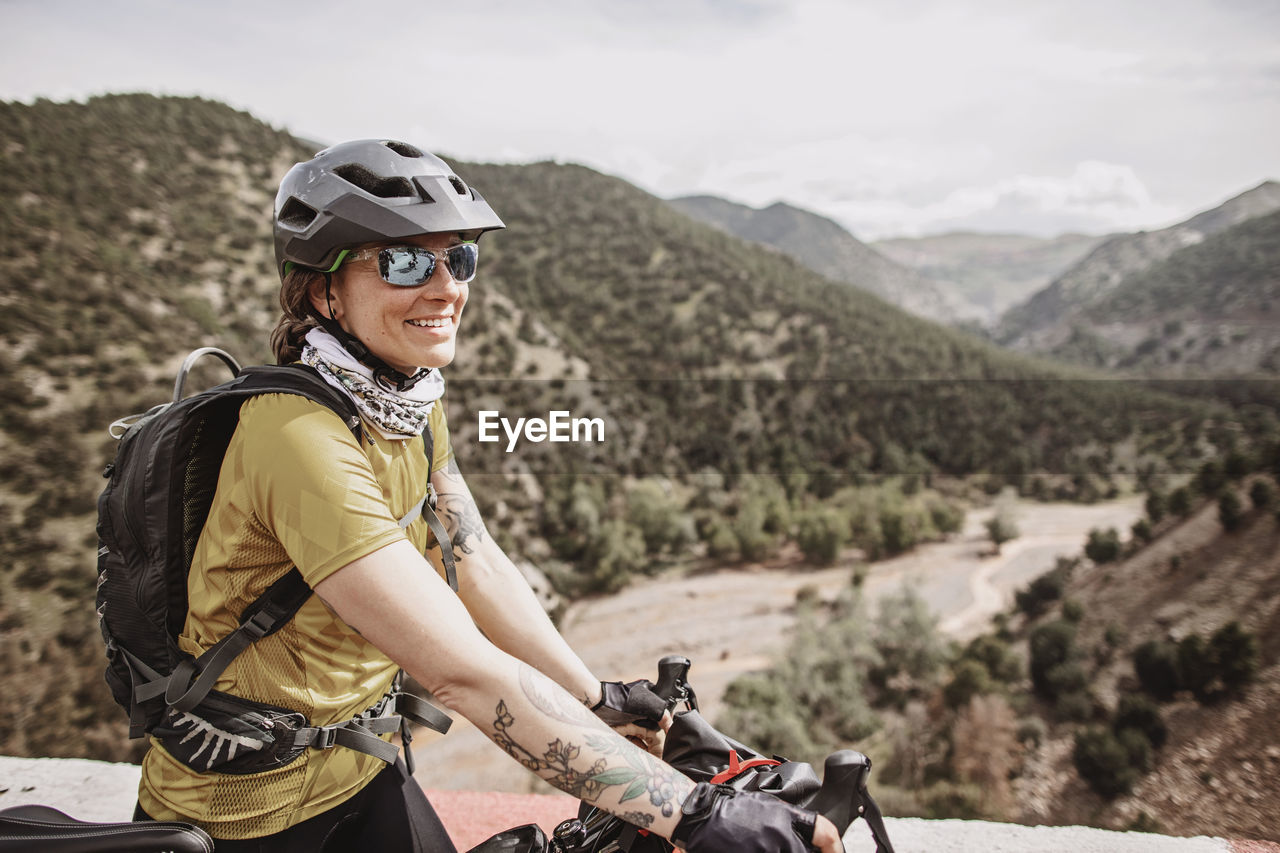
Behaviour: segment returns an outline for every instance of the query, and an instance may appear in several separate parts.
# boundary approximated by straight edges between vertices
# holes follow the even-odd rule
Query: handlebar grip
[[[864,754],[851,750],[840,750],[827,757],[825,764],[822,784],[818,792],[807,808],[829,818],[842,836],[848,827],[859,815],[863,794],[866,790],[871,768],[870,759]]]
[[[691,660],[683,655],[673,654],[662,657],[658,665],[658,679],[652,691],[665,701],[669,703],[683,697],[685,690],[687,674],[691,666]]]

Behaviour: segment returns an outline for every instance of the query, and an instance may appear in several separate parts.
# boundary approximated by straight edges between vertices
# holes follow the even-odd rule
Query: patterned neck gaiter
[[[445,385],[439,370],[434,368],[408,391],[400,392],[388,389],[375,380],[371,370],[346,351],[332,335],[320,328],[313,328],[306,335],[301,361],[317,370],[326,381],[349,396],[365,419],[387,440],[402,440],[420,435],[425,428],[433,405],[443,396]]]

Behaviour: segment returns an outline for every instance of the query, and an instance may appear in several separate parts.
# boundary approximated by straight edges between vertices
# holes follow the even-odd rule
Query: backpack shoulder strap
[[[238,376],[221,387],[245,397],[271,393],[290,393],[299,395],[325,406],[338,415],[359,441],[363,441],[364,433],[361,419],[353,400],[323,379],[317,371],[308,366],[300,364],[285,365],[261,365],[245,367]]]
[[[400,522],[401,528],[405,527],[419,516],[423,516],[441,549],[441,558],[445,570],[447,583],[455,593],[458,589],[455,558],[449,534],[436,511],[437,494],[430,480],[434,454],[434,438],[429,423],[422,433],[423,448],[427,463],[428,479],[425,495],[420,500]],[[435,404],[440,406],[440,400]]]

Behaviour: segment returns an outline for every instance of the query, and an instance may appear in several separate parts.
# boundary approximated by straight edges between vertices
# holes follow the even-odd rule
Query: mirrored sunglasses
[[[358,260],[376,259],[380,277],[389,284],[400,287],[418,287],[429,281],[436,268],[437,260],[444,260],[454,280],[460,283],[468,283],[475,277],[478,258],[478,245],[474,243],[464,243],[444,249],[431,249],[413,246],[401,246],[367,249],[347,255],[345,260]]]

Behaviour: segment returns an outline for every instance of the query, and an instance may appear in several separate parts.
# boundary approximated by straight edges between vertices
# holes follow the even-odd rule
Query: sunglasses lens
[[[447,253],[450,271],[457,282],[464,283],[471,281],[476,273],[478,257],[478,246],[474,243],[466,243],[450,248]]]
[[[378,254],[379,272],[382,278],[390,284],[408,287],[419,286],[428,280],[434,271],[436,260],[434,254],[429,251],[407,247],[382,249]]]
[[[431,250],[414,247],[383,248],[378,254],[379,273],[384,280],[393,285],[405,287],[417,287],[428,281],[435,270],[436,254]],[[475,277],[478,257],[478,247],[473,242],[449,248],[446,253],[451,274],[458,283],[465,283],[471,281]]]

